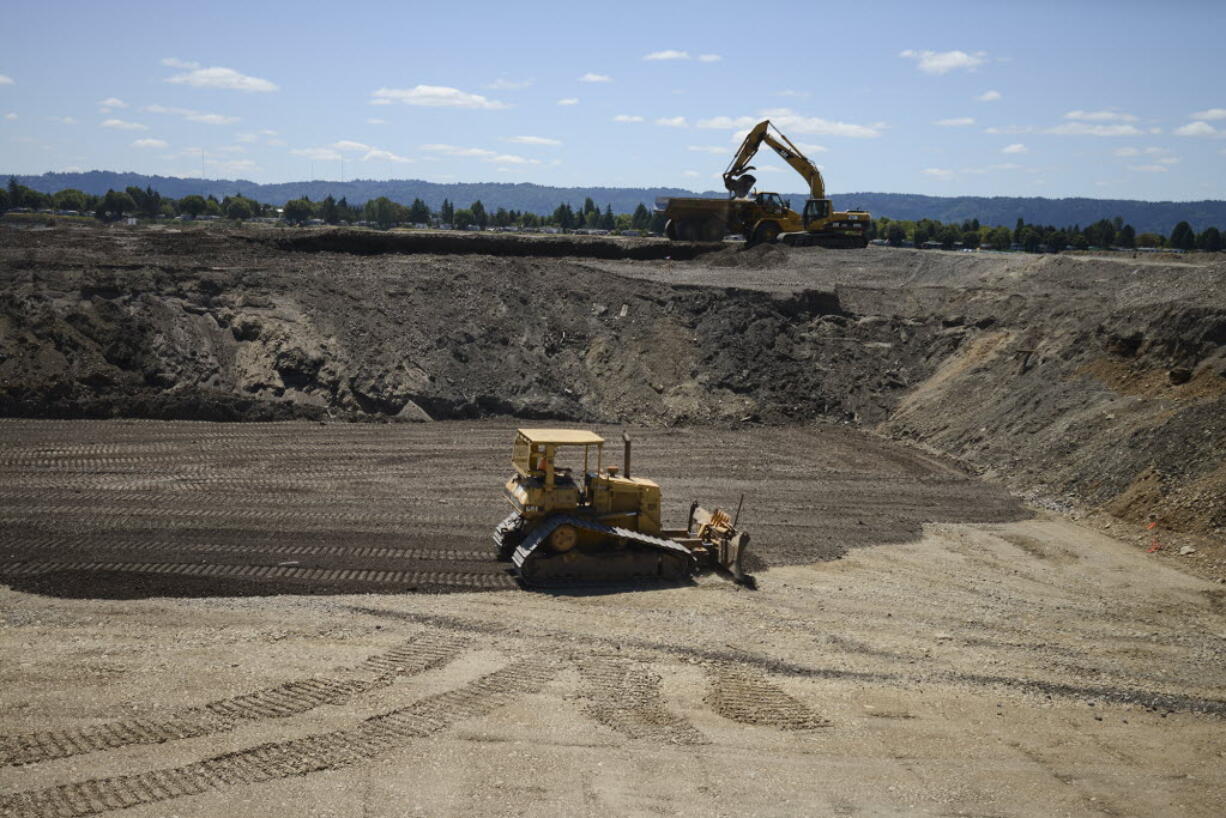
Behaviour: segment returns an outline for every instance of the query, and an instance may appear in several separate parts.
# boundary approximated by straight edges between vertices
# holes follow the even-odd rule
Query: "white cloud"
[[[1226,119],[1226,108],[1213,108],[1207,110],[1191,114],[1190,118],[1194,120],[1213,120]]]
[[[1130,169],[1134,171],[1152,173],[1163,173],[1168,171],[1167,165],[1157,164],[1130,166]]]
[[[685,116],[675,116],[677,117],[658,118],[655,120],[655,124],[661,126],[683,128],[688,126]]]
[[[1174,165],[1180,163],[1181,159],[1178,157],[1163,157],[1156,160],[1161,164],[1170,165]]]
[[[164,149],[168,147],[168,143],[164,140],[153,138],[142,138],[131,143],[131,147],[141,148]]]
[[[701,152],[722,155],[730,153],[727,148],[720,146],[688,146],[687,150],[694,152]]]
[[[1001,153],[1006,154],[1024,154],[1029,152],[1029,150],[1023,143],[1013,143],[1001,149]]]
[[[367,124],[375,125],[379,125],[386,124],[385,120],[378,118],[369,118],[366,120]]]
[[[690,56],[687,51],[671,50],[664,50],[647,54],[641,59],[648,61],[690,60]]]
[[[922,169],[921,173],[939,179],[949,179],[954,175],[954,171],[949,169],[935,168]]]
[[[611,76],[589,72],[582,75],[579,79],[580,82],[591,83],[603,83],[612,82]]]
[[[972,70],[984,63],[988,52],[980,51],[969,53],[958,50],[943,52],[936,52],[928,50],[918,51],[909,49],[900,53],[899,57],[917,60],[918,69],[926,73],[941,75],[956,69]]]
[[[117,109],[124,109],[130,106],[124,101],[115,97],[110,97],[98,102],[100,113],[108,114]]]
[[[1111,121],[1134,122],[1138,121],[1138,117],[1130,114],[1111,110],[1089,111],[1075,110],[1069,112],[1064,115],[1064,119],[1083,121]]]
[[[331,147],[342,151],[370,151],[374,149],[370,146],[359,142],[348,140],[341,140],[332,144]]]
[[[579,104],[580,99],[571,97],[569,98],[559,99],[556,104],[560,106],[570,106]]]
[[[701,54],[696,58],[700,62],[708,63],[717,62],[722,60],[722,56],[717,54]]]
[[[185,73],[175,75],[166,79],[167,83],[184,84],[202,88],[215,88],[237,90],[247,92],[271,92],[279,90],[277,85],[264,79],[246,75],[228,67],[195,67]],[[186,68],[191,64],[185,64],[177,67]]]
[[[336,150],[329,148],[306,148],[302,149],[292,149],[290,153],[298,156],[302,156],[312,160],[321,161],[333,161],[343,159],[342,155]]]
[[[236,137],[236,142],[249,144],[259,142],[263,136],[267,145],[285,144],[282,140],[268,138],[277,136],[277,131],[269,129],[265,129],[257,131],[239,133]]]
[[[10,77],[6,75],[0,74],[0,85],[12,85],[16,82]]]
[[[614,116],[612,121],[624,123],[643,122],[644,120],[643,116],[619,114],[619,115]]]
[[[535,136],[516,136],[507,139],[507,141],[522,144],[549,146],[559,146],[563,144],[560,140],[550,138]]]
[[[239,173],[258,169],[256,163],[250,159],[238,159],[236,160],[207,160],[208,165],[222,172],[233,173]]]
[[[1033,133],[1036,129],[1032,126],[1027,126],[1010,125],[1006,126],[995,126],[984,129],[984,133],[995,135],[1011,135]]]
[[[1114,150],[1113,154],[1118,157],[1135,157],[1143,154],[1148,155],[1158,155],[1170,152],[1169,149],[1157,147],[1148,147],[1141,149],[1133,147],[1125,147]]]
[[[363,161],[374,160],[378,160],[389,161],[397,163],[411,163],[415,160],[402,156],[390,151],[372,148],[362,157]]]
[[[826,152],[828,149],[824,146],[812,143],[798,142],[794,142],[795,145],[803,151],[809,153]]]
[[[67,125],[74,125],[78,123],[76,119],[70,116],[57,117],[53,116],[48,118],[49,120]]]
[[[1080,121],[1072,121],[1052,128],[1046,129],[1043,133],[1055,135],[1081,135],[1105,137],[1126,136],[1142,135],[1142,131],[1130,124],[1114,124],[1110,125],[1090,124]]]
[[[540,160],[532,159],[510,154],[500,154],[494,151],[480,148],[470,148],[445,144],[427,144],[420,147],[424,151],[460,157],[469,157],[496,164],[541,164]]]
[[[978,101],[987,102],[997,101],[1001,99],[1002,95],[999,91],[993,90],[988,90],[976,98]]]
[[[959,117],[939,120],[934,122],[933,124],[944,127],[957,127],[975,125],[975,120],[971,117]]]
[[[498,164],[540,164],[540,160],[530,159],[516,155],[506,154],[498,154],[488,159],[488,161]]]
[[[696,127],[712,129],[725,129],[750,128],[761,120],[756,118],[747,116],[732,118],[725,116],[719,116],[701,120],[696,123]]]
[[[880,135],[880,129],[884,127],[884,123],[877,123],[867,126],[827,120],[817,117],[808,117],[797,114],[786,108],[764,110],[760,112],[762,117],[771,119],[774,124],[784,131],[790,134],[825,135],[840,136],[855,138],[874,138]]]
[[[139,123],[126,121],[113,118],[105,120],[101,123],[101,127],[123,130],[148,130],[147,126]]]
[[[1224,132],[1219,131],[1211,125],[1203,121],[1194,121],[1178,128],[1173,131],[1175,135],[1192,137],[1211,136],[1216,136]]]
[[[493,90],[517,90],[529,87],[533,84],[533,80],[515,81],[503,78],[499,78],[493,82],[486,85],[486,88]]]
[[[399,101],[409,105],[432,107],[453,107],[490,110],[509,108],[505,103],[488,99],[482,95],[469,93],[451,87],[419,85],[408,89],[381,88],[372,93],[375,100]]]
[[[4,115],[4,119],[10,121],[14,121],[19,118],[18,114],[14,112],[9,112]]]
[[[155,104],[147,106],[142,110],[149,112],[179,116],[189,121],[205,124],[222,125],[232,124],[239,121],[239,117],[202,112],[191,109],[176,107],[169,107]]]

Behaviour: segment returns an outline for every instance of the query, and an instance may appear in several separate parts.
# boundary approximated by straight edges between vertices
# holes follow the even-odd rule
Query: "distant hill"
[[[20,183],[45,193],[73,187],[95,195],[130,186],[152,187],[167,197],[179,198],[192,194],[223,196],[237,193],[261,202],[280,204],[303,195],[317,201],[330,194],[356,204],[381,196],[407,204],[417,197],[436,210],[446,198],[460,208],[480,199],[487,209],[506,208],[541,213],[552,212],[562,201],[578,206],[589,196],[603,209],[609,204],[618,213],[632,212],[640,202],[651,208],[657,196],[723,196],[723,192],[709,191],[698,193],[679,188],[552,187],[526,183],[475,183],[441,184],[409,179],[394,180],[308,181],[261,185],[252,181],[167,177],[94,170],[86,173],[49,173],[36,176],[15,176]],[[831,195],[839,209],[859,208],[893,219],[931,218],[946,222],[977,218],[983,224],[1012,226],[1019,217],[1030,223],[1059,226],[1086,225],[1103,218],[1119,217],[1139,231],[1169,234],[1175,224],[1186,219],[1198,232],[1210,226],[1226,228],[1226,201],[1158,202],[1080,198],[1052,199],[1037,197],[943,197],[912,194],[857,192]],[[804,193],[788,194],[798,208]]]

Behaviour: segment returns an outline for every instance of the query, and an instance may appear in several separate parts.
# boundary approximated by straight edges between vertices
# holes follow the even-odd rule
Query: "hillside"
[[[48,173],[36,176],[16,175],[18,182],[45,193],[72,187],[95,195],[130,186],[151,187],[174,199],[191,194],[225,196],[237,193],[262,202],[277,204],[304,196],[318,201],[329,195],[357,204],[382,196],[407,204],[417,197],[436,210],[446,198],[461,207],[479,199],[489,209],[503,208],[548,213],[564,201],[577,206],[590,196],[602,209],[610,204],[615,212],[632,212],[640,202],[650,207],[658,196],[722,196],[722,192],[708,191],[699,194],[680,188],[553,187],[526,183],[472,183],[440,184],[414,179],[331,181],[317,180],[263,185],[247,180],[185,178],[105,171],[81,173]],[[1090,224],[1100,219],[1120,217],[1139,231],[1169,234],[1175,224],[1186,219],[1197,232],[1211,226],[1226,227],[1226,201],[1162,202],[1080,198],[1052,199],[1037,197],[944,197],[899,193],[852,192],[831,194],[839,207],[865,209],[876,215],[900,220],[930,218],[947,222],[978,218],[981,223],[1012,226],[1019,217],[1030,223],[1064,226]],[[803,201],[805,193],[787,193],[795,202]]]

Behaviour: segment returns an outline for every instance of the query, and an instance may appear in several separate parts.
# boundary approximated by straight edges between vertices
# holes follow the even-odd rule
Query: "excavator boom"
[[[819,169],[783,134],[768,120],[764,120],[754,127],[746,136],[723,177],[726,189],[739,197],[745,197],[756,179],[744,175],[753,168],[750,163],[764,142],[805,179],[809,186],[811,199],[826,199],[824,179]]]

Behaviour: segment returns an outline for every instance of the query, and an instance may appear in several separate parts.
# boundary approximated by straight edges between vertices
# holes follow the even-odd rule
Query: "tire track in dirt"
[[[708,691],[705,701],[719,715],[742,724],[771,726],[783,730],[806,730],[829,726],[828,721],[770,681],[763,675],[748,667],[738,667],[722,664],[708,671]]]
[[[633,739],[644,739],[670,744],[691,745],[710,743],[687,719],[668,710],[660,689],[661,677],[640,663],[613,657],[593,657],[579,662],[580,672],[586,684],[583,695],[586,700],[585,711],[597,721]]]
[[[370,657],[354,667],[340,670],[333,675],[292,681],[251,693],[173,712],[160,718],[132,719],[111,722],[82,729],[39,732],[0,737],[0,766],[20,766],[92,752],[142,744],[152,744],[231,731],[242,723],[297,715],[324,705],[342,704],[356,696],[447,663],[456,656],[469,640],[452,634],[427,633],[406,642],[383,654]]]
[[[500,565],[488,572],[414,571],[301,567],[276,565],[236,565],[195,563],[107,562],[75,561],[30,561],[0,563],[0,581],[8,582],[11,578],[66,573],[101,573],[166,575],[185,578],[294,581],[324,584],[360,584],[441,588],[482,589],[510,589],[518,586]]]
[[[96,779],[0,796],[0,816],[7,818],[73,818],[176,799],[209,791],[300,776],[358,764],[441,731],[462,720],[484,716],[522,696],[537,692],[554,676],[555,668],[536,659],[516,661],[454,690],[424,698],[411,705],[366,719],[355,727],[284,741],[264,744],[178,767],[102,779]]]

